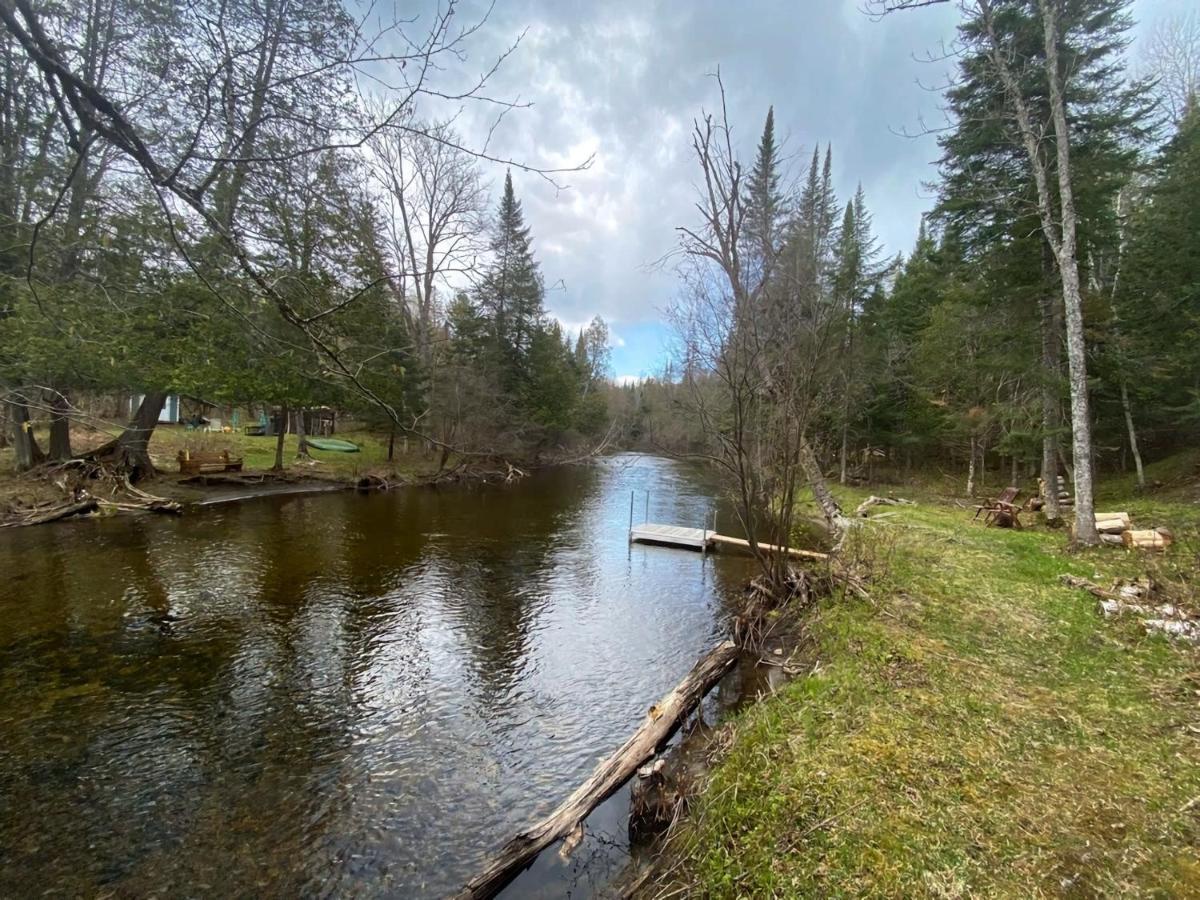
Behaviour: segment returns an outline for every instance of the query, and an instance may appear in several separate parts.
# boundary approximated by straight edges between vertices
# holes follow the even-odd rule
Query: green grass
[[[367,472],[417,476],[436,467],[437,458],[416,452],[404,453],[402,439],[397,438],[395,460],[389,463],[387,459],[387,435],[361,431],[336,433],[337,438],[352,441],[360,446],[360,453],[347,453],[310,450],[312,461],[296,460],[298,440],[294,433],[285,436],[284,465],[289,472],[333,479],[352,479]],[[245,471],[267,471],[274,465],[276,437],[253,437],[238,433],[209,433],[201,431],[187,431],[183,426],[160,426],[155,429],[150,446],[151,456],[162,473],[170,474],[179,471],[176,459],[179,451],[186,448],[195,451],[220,451],[228,449],[232,455],[243,457]],[[76,449],[94,445],[108,438],[106,434],[81,432],[72,435]],[[0,449],[0,476],[13,474],[15,466],[13,449]],[[44,448],[47,444],[48,435],[39,431],[36,435]]]
[[[926,502],[866,525],[857,538],[879,572],[870,601],[835,596],[820,603],[809,618],[810,656],[817,670],[748,709],[730,724],[729,748],[672,844],[680,864],[663,890],[718,897],[1200,896],[1200,800],[1200,749],[1200,674],[1196,651],[1145,635],[1136,622],[1102,620],[1090,595],[1057,583],[1066,571],[1101,581],[1145,570],[1143,558],[1114,547],[1068,554],[1063,532],[997,530],[974,525],[963,508]],[[1132,499],[1117,486],[1103,495],[1136,515],[1189,533],[1197,511],[1183,484]],[[1194,542],[1180,541],[1157,567],[1189,572],[1195,567]],[[844,503],[857,503],[861,494],[847,491]]]

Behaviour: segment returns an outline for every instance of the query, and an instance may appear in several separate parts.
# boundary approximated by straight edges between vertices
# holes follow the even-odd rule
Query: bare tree
[[[1195,105],[1200,88],[1200,14],[1194,11],[1170,17],[1160,22],[1148,38],[1144,52],[1144,63],[1155,80],[1155,93],[1172,126],[1177,127],[1188,111]]]
[[[478,159],[462,148],[462,141],[447,123],[428,126],[390,127],[379,132],[370,140],[371,170],[379,188],[384,217],[385,248],[389,256],[389,285],[412,334],[418,357],[429,371],[433,366],[433,348],[438,322],[437,296],[440,289],[448,293],[458,283],[472,279],[477,270],[478,258],[485,249],[487,195],[478,169]]]
[[[711,444],[699,454],[726,472],[735,485],[736,507],[754,556],[776,589],[786,587],[787,561],[799,488],[807,482],[833,533],[840,534],[849,524],[829,490],[807,435],[813,411],[828,380],[826,360],[834,343],[830,326],[832,309],[794,275],[803,269],[790,269],[772,257],[750,263],[744,258],[746,213],[742,167],[735,156],[722,85],[720,116],[706,115],[694,125],[692,144],[701,175],[697,227],[678,227],[681,251],[686,261],[684,298],[672,315],[681,348],[683,376],[692,408]]]

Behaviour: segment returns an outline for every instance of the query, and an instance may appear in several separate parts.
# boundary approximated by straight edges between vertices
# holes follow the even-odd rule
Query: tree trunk
[[[1122,406],[1129,439],[1130,450],[1133,456],[1135,464],[1138,489],[1145,489],[1145,480],[1143,464],[1139,448],[1132,414],[1132,410],[1127,387],[1127,383],[1123,377],[1120,384]]]
[[[974,497],[975,493],[975,474],[976,458],[977,454],[976,449],[976,439],[973,433],[970,437],[969,450],[969,459],[967,481],[966,489],[968,497]]]
[[[168,395],[165,391],[153,391],[145,394],[131,422],[111,446],[118,465],[126,469],[131,481],[135,482],[155,474],[155,469],[148,450],[149,444]]]
[[[387,460],[390,464],[394,459],[395,435],[396,428],[393,422],[391,429],[390,428],[387,455]]]
[[[43,462],[45,457],[37,443],[32,430],[32,423],[29,418],[28,409],[24,402],[9,402],[9,416],[12,427],[13,443],[18,471],[25,471]]]
[[[288,429],[288,419],[289,411],[285,404],[281,410],[281,426],[277,431],[276,439],[275,457],[272,471],[283,471],[284,467],[283,459],[285,439]]]
[[[840,458],[840,470],[839,483],[845,486],[847,477],[848,424],[843,422],[841,437]]]
[[[67,415],[70,405],[66,395],[59,391],[55,391],[51,400],[52,414],[50,429],[49,452],[49,459],[60,461],[69,459],[73,456],[70,437],[70,421]]]
[[[1076,230],[1077,226],[1071,170],[1070,145],[1064,85],[1065,78],[1058,56],[1059,39],[1058,0],[1038,0],[1042,15],[1046,57],[1045,64],[1055,136],[1059,202],[1061,217],[1061,238],[1057,255],[1063,290],[1071,396],[1076,540],[1083,545],[1095,545],[1100,543],[1094,520],[1092,428],[1087,379],[1086,352],[1077,252]]]
[[[309,448],[306,437],[305,410],[302,408],[296,411],[296,432],[298,439],[297,458],[310,458]]]
[[[1044,290],[1039,302],[1041,312],[1042,390],[1042,478],[1046,484],[1053,485],[1054,489],[1045,492],[1043,514],[1048,525],[1057,526],[1062,524],[1062,514],[1057,491],[1059,411],[1058,384],[1060,362],[1059,345],[1059,319],[1056,308],[1056,297]],[[1053,255],[1048,244],[1043,241],[1043,271],[1048,277],[1053,271]]]
[[[806,437],[801,437],[798,450],[800,464],[816,501],[822,512],[830,531],[836,536],[842,535],[849,523],[829,488],[819,463]]]
[[[1094,520],[1091,423],[1087,387],[1086,353],[1077,251],[1077,222],[1071,173],[1070,138],[1066,113],[1065,78],[1059,58],[1060,27],[1059,18],[1060,0],[1038,0],[1045,53],[1044,70],[1053,127],[1057,185],[1057,210],[1049,179],[1049,163],[1043,155],[1046,137],[1042,126],[1036,124],[1020,78],[1014,69],[1010,49],[997,35],[993,0],[977,0],[990,43],[990,58],[996,72],[1003,83],[1015,117],[1036,188],[1039,217],[1043,234],[1058,263],[1065,312],[1075,476],[1076,541],[1087,546],[1100,543]]]

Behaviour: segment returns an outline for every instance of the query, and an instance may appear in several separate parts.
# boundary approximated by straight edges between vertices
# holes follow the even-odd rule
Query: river
[[[725,635],[733,599],[750,571],[746,560],[627,544],[631,490],[638,520],[650,490],[650,519],[699,526],[714,505],[714,491],[698,472],[673,461],[625,454],[593,465],[542,472],[515,485],[268,497],[193,511],[181,518],[135,517],[69,522],[0,533],[0,895],[158,896],[441,896],[461,885],[497,846],[557,804],[637,726],[647,706],[675,684],[701,653]],[[589,818],[587,839],[565,864],[551,848],[508,891],[512,897],[589,897],[605,884],[626,860],[626,792],[619,793]]]

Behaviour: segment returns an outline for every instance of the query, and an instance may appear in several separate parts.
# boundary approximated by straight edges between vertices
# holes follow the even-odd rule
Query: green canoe
[[[357,452],[360,450],[359,446],[351,442],[343,440],[330,438],[306,438],[306,443],[312,448],[320,450],[342,452]]]

